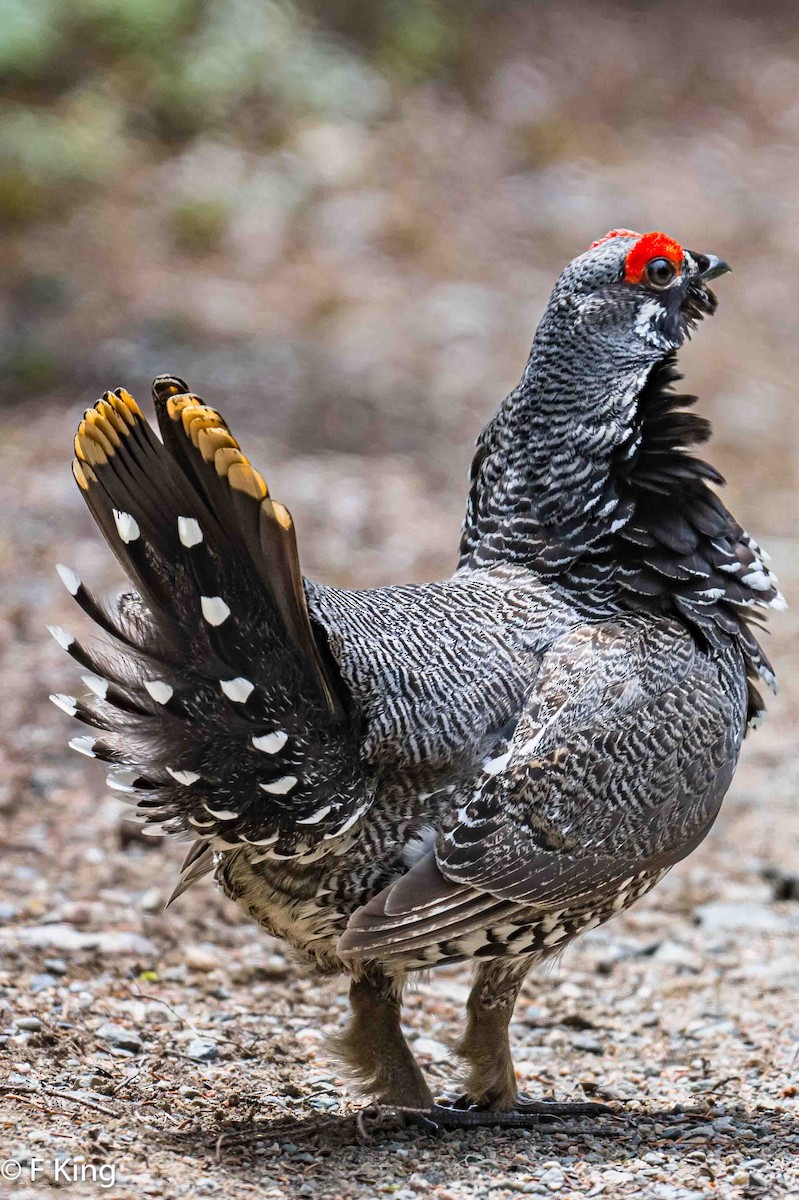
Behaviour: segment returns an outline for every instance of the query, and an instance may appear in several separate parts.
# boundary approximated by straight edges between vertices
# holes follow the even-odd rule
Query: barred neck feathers
[[[562,370],[559,379],[543,378],[533,355],[523,381],[479,438],[461,546],[460,568],[511,562],[523,564],[573,593],[576,604],[599,616],[621,606],[665,612],[686,622],[701,643],[717,651],[739,642],[750,666],[772,686],[774,675],[748,625],[757,622],[758,609],[784,606],[762,551],[736,522],[709,485],[725,482],[713,467],[692,455],[691,448],[710,437],[708,421],[686,410],[697,398],[673,393],[672,385],[678,378],[673,350],[640,372],[619,373],[603,396],[586,384],[572,400],[575,381]],[[753,693],[752,712],[759,706]]]

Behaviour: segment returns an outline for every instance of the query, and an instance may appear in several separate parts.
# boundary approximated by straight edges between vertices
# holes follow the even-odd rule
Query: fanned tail
[[[87,697],[54,696],[55,703],[94,731],[71,742],[78,751],[116,765],[108,784],[133,804],[147,831],[192,836],[217,852],[251,846],[256,857],[312,859],[345,848],[347,835],[371,803],[371,789],[359,762],[358,731],[347,710],[347,695],[319,629],[309,618],[291,517],[244,455],[221,416],[170,375],[154,382],[153,391],[163,442],[154,435],[133,398],[123,388],[107,394],[86,413],[76,435],[73,474],[96,522],[135,588],[113,606],[96,597],[70,567],[57,568],[68,590],[106,637],[99,645],[86,646],[58,627],[50,632],[86,671]],[[209,857],[200,846],[190,853],[177,891],[183,890],[208,870]]]

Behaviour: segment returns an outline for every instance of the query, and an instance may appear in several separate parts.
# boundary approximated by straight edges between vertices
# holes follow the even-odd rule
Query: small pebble
[[[49,973],[41,973],[32,977],[29,983],[30,990],[34,993],[38,993],[51,988],[57,986],[58,982],[57,978],[53,975]]]
[[[142,1043],[138,1034],[112,1022],[108,1022],[102,1025],[96,1032],[97,1037],[115,1048],[127,1051],[131,1053],[137,1053],[141,1051]]]
[[[220,965],[218,957],[214,950],[210,947],[199,945],[188,945],[184,953],[184,960],[187,967],[192,970],[200,972],[210,972],[214,970]]]
[[[216,1043],[207,1038],[196,1037],[189,1041],[185,1049],[186,1056],[198,1062],[211,1062],[216,1060],[218,1056],[218,1048]]]
[[[149,913],[159,912],[163,907],[164,902],[163,894],[159,888],[152,888],[143,893],[139,900],[139,908],[143,911]]]

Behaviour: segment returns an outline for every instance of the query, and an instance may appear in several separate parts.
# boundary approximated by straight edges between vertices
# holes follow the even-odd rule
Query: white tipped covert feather
[[[106,776],[106,783],[109,788],[115,791],[126,793],[134,793],[138,790],[133,785],[134,781],[140,777],[140,772],[131,768],[123,768],[112,771]]]
[[[306,818],[297,818],[296,824],[312,825],[318,823],[326,817],[332,809],[332,805],[326,805],[321,808]]]
[[[124,543],[128,544],[136,540],[140,537],[140,527],[132,515],[117,509],[113,509],[113,516],[117,531],[121,539]]]
[[[56,565],[56,570],[69,593],[74,596],[79,590],[81,585],[81,581],[79,577],[72,569],[65,565],[60,563]]]
[[[162,705],[167,704],[174,694],[174,690],[171,685],[161,680],[144,680],[143,685],[153,700]]]
[[[187,819],[190,824],[195,827],[200,829],[213,827],[215,825],[215,821],[203,821],[193,815],[190,814]]]
[[[185,786],[190,786],[201,778],[201,774],[187,770],[177,770],[170,767],[166,767],[167,773],[179,783]]]
[[[252,744],[255,749],[271,755],[278,753],[285,745],[288,739],[288,733],[279,730],[270,733],[252,738]]]
[[[211,816],[220,820],[232,820],[237,819],[241,814],[237,811],[222,808],[218,809],[213,809],[207,803],[202,805]]]
[[[74,717],[77,712],[77,707],[75,698],[65,694],[51,694],[49,697],[50,701],[53,703],[68,715]]]
[[[179,538],[181,543],[184,547],[191,548],[203,542],[203,533],[198,521],[191,517],[179,516],[177,521]]]
[[[48,625],[47,629],[53,637],[64,650],[68,650],[75,640],[74,636],[69,633],[60,626],[56,625]]]
[[[276,795],[283,795],[288,793],[297,785],[298,781],[297,776],[287,775],[279,778],[269,783],[260,783],[259,787],[265,792]]]
[[[246,703],[254,688],[254,684],[246,678],[240,676],[229,680],[220,680],[220,687],[224,694],[232,701],[238,703]]]
[[[109,686],[109,681],[95,674],[85,674],[81,676],[83,682],[95,696],[103,700],[106,698]]]
[[[68,746],[75,751],[90,758],[96,758],[94,747],[97,739],[88,735],[80,735],[69,740]]]
[[[213,626],[220,626],[230,615],[230,609],[226,602],[219,596],[213,597],[201,596],[201,607],[203,616],[208,623]]]

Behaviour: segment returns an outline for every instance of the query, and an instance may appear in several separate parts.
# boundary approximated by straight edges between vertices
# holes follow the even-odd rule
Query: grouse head
[[[698,320],[715,312],[717,302],[708,282],[729,270],[728,265],[716,256],[687,250],[671,236],[658,232],[642,234],[620,228],[607,233],[566,267],[555,286],[539,336],[555,332],[563,340],[567,328],[572,337],[581,341],[600,362],[606,355],[625,366],[641,360],[649,362],[679,348]]]

